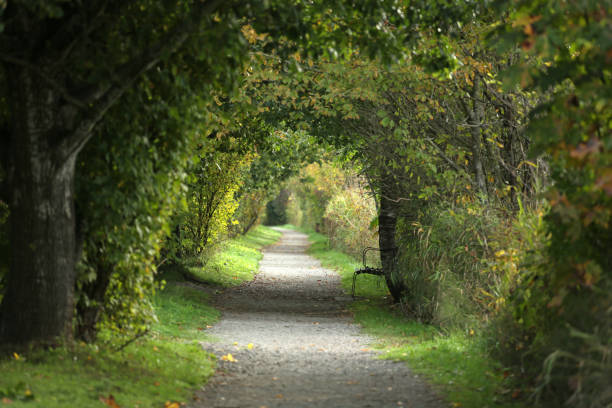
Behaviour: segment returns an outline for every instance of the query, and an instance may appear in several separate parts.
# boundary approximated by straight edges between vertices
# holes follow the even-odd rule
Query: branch
[[[145,329],[144,331],[141,331],[137,333],[134,337],[130,339],[122,345],[114,349],[115,352],[118,352],[124,349],[129,345],[135,341],[149,333],[149,329]]]
[[[116,74],[109,83],[104,83],[92,90],[90,94],[84,97],[84,102],[93,104],[79,126],[67,137],[61,141],[59,148],[62,161],[79,152],[86,144],[93,135],[92,131],[96,124],[103,118],[106,113],[143,73],[149,70],[161,61],[164,55],[174,52],[182,46],[189,37],[198,27],[204,17],[213,12],[224,0],[211,0],[196,3],[197,7],[190,19],[178,22],[172,32],[162,38],[157,44],[146,50],[137,58],[123,65],[116,70]]]
[[[93,17],[84,25],[84,29],[77,35],[71,35],[73,38],[60,54],[58,60],[52,65],[57,66],[66,60],[70,55],[76,46],[81,41],[90,35],[94,30],[98,28],[99,24],[99,19],[103,16],[106,11],[109,1],[105,0],[96,12],[95,12]],[[121,6],[127,4],[127,2],[122,2]]]
[[[24,60],[5,54],[0,53],[0,60],[10,64],[21,66],[31,71],[45,81],[50,86],[57,91],[70,103],[82,109],[86,109],[86,104],[82,101],[70,94],[67,89],[45,73],[40,69]]]

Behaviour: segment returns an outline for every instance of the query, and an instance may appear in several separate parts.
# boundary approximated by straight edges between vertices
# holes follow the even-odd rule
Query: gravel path
[[[219,356],[218,372],[198,394],[191,407],[261,408],[284,407],[296,408],[303,407],[398,407],[437,408],[444,406],[428,387],[417,378],[404,364],[376,359],[376,352],[370,350],[368,344],[373,340],[362,333],[346,309],[349,298],[342,292],[338,275],[321,267],[319,261],[305,254],[308,244],[306,235],[284,229],[281,241],[265,250],[259,273],[254,281],[226,291],[216,299],[216,305],[224,312],[221,321],[207,332],[221,341],[210,343],[203,343],[203,347]],[[233,355],[235,362],[221,360],[229,353]]]

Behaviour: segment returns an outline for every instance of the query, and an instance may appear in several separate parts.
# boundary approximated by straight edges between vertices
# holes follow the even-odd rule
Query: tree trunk
[[[403,282],[397,272],[397,246],[395,238],[397,221],[396,205],[385,193],[385,188],[383,185],[380,200],[379,227],[379,242],[381,262],[383,269],[386,282],[392,297],[395,302],[400,302],[403,291]]]
[[[96,273],[96,278],[91,282],[86,283],[82,288],[83,295],[87,296],[87,300],[83,299],[77,303],[76,308],[77,316],[76,337],[88,343],[95,342],[97,335],[97,325],[101,317],[105,302],[105,295],[110,282],[113,271],[113,265],[106,262],[105,255],[101,254],[95,265]]]
[[[76,152],[70,155],[60,154],[58,143],[61,137],[57,108],[59,99],[54,91],[42,85],[28,70],[7,70],[7,82],[10,87],[12,128],[9,143],[9,155],[7,170],[11,219],[10,238],[11,245],[10,268],[7,279],[6,292],[0,307],[0,341],[7,343],[32,343],[55,344],[58,339],[71,340],[73,323],[76,251],[75,214],[73,201]]]
[[[484,115],[484,107],[482,99],[482,84],[479,76],[475,75],[473,84],[472,95],[472,110],[470,113],[471,137],[471,148],[473,169],[476,177],[477,186],[484,202],[488,202],[488,192],[485,172],[482,159],[481,142],[482,122]]]

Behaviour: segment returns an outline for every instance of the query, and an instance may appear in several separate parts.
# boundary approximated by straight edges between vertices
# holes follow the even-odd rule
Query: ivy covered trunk
[[[81,295],[76,306],[76,311],[77,315],[75,332],[77,339],[90,343],[95,341],[97,337],[98,324],[102,316],[107,289],[110,283],[112,274],[115,266],[106,261],[104,254],[101,254],[96,261],[96,277],[92,281],[84,283],[81,289]]]
[[[484,106],[482,100],[482,84],[479,76],[475,75],[473,83],[472,94],[472,109],[469,113],[469,120],[471,128],[470,132],[471,134],[470,146],[472,155],[472,165],[478,190],[484,202],[488,202],[488,192],[481,145],[482,141],[482,123],[484,116]]]
[[[76,252],[75,215],[73,199],[76,153],[68,154],[61,147],[61,135],[57,108],[60,98],[56,92],[43,84],[27,70],[10,70],[8,81],[11,87],[12,127],[9,139],[7,169],[11,218],[10,240],[11,244],[10,269],[7,279],[5,295],[0,306],[0,341],[7,343],[35,343],[52,344],[59,339],[71,339],[74,304]]]

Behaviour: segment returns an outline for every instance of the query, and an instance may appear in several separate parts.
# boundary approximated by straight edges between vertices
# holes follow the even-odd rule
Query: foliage
[[[359,179],[355,179],[352,184],[347,185],[343,190],[339,191],[330,199],[325,208],[322,231],[329,237],[331,246],[349,254],[358,259],[362,256],[362,251],[367,247],[378,247],[378,242],[375,229],[371,225],[376,219],[377,213],[376,205],[369,191],[365,189]],[[369,254],[368,258],[370,262],[370,266],[377,266],[377,254]]]
[[[503,273],[485,270],[486,262],[494,257],[490,244],[493,235],[503,224],[502,217],[491,209],[476,202],[468,206],[453,206],[449,208],[443,205],[433,205],[422,209],[418,220],[410,223],[402,222],[398,229],[398,234],[403,237],[399,244],[402,248],[399,263],[408,289],[404,304],[405,312],[424,322],[433,323],[442,328],[473,328],[481,324],[503,299],[498,287],[498,282],[505,277]]]
[[[181,256],[187,258],[200,256],[204,249],[227,233],[228,226],[238,205],[234,195],[238,189],[242,174],[247,169],[251,159],[235,153],[226,153],[207,149],[199,156],[199,162],[188,185],[187,206],[178,216],[178,223],[180,230],[180,235],[174,238],[180,240],[177,245]]]
[[[288,202],[290,198],[286,189],[281,189],[275,197],[266,204],[265,224],[270,225],[281,225],[287,223],[287,214],[286,210],[288,205]]]
[[[609,2],[520,1],[512,2],[502,1],[498,5],[508,12],[508,24],[497,27],[491,35],[492,43],[501,50],[519,46],[522,54],[517,64],[506,73],[506,85],[547,92],[549,96],[533,110],[527,133],[534,139],[534,150],[548,152],[553,183],[547,193],[551,208],[544,218],[546,234],[551,234],[539,262],[530,262],[531,254],[543,248],[538,239],[528,252],[516,255],[527,265],[521,271],[512,308],[512,323],[529,335],[513,342],[521,355],[530,356],[523,361],[526,372],[543,373],[536,379],[537,395],[544,403],[554,406],[566,402],[578,407],[608,406],[612,401],[609,386],[602,379],[610,376],[610,311],[612,307],[612,260],[609,249],[612,244],[610,217],[612,207],[610,137],[611,105],[609,57],[611,19]],[[534,231],[530,237],[542,236]]]
[[[288,186],[291,195],[288,198],[290,202],[293,202],[291,207],[292,211],[287,214],[289,223],[310,229],[317,230],[321,230],[326,206],[333,196],[343,188],[346,180],[345,173],[332,163],[326,162],[321,163],[313,163],[305,167],[298,176],[289,181]],[[296,223],[298,218],[302,219],[300,223]]]
[[[153,278],[161,241],[170,232],[170,219],[183,192],[183,184],[187,174],[185,169],[196,134],[198,116],[193,109],[194,98],[180,87],[176,87],[168,71],[160,69],[157,73],[148,75],[138,86],[124,96],[125,104],[133,108],[129,110],[121,106],[109,112],[99,127],[94,139],[80,154],[77,179],[77,208],[81,233],[85,243],[79,278],[78,333],[82,339],[90,341],[94,339],[97,322],[103,315],[109,325],[128,334],[144,330],[144,326],[153,317],[149,299],[155,288]],[[167,99],[175,99],[174,107],[167,106]],[[156,119],[156,127],[151,127],[151,117]],[[180,73],[175,68],[174,77]],[[184,113],[179,117],[178,108]]]

